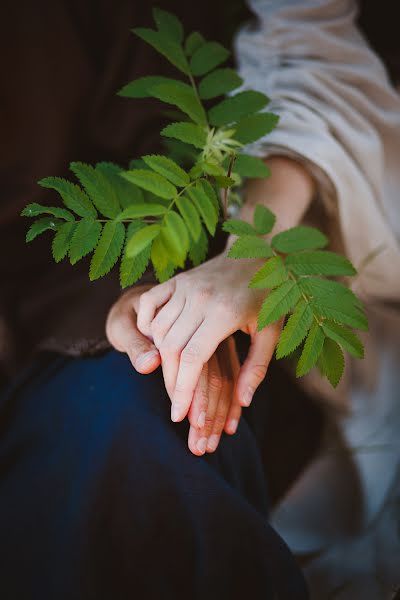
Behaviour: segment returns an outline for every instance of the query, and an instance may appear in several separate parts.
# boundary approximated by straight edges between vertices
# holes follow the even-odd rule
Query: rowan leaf
[[[192,123],[180,122],[174,123],[167,126],[161,131],[161,135],[168,137],[177,139],[183,142],[194,146],[201,149],[206,145],[207,137],[205,129],[198,125]]]
[[[215,173],[213,173],[214,176],[217,183],[219,187],[224,189],[229,188],[235,185],[235,180],[231,177],[230,177],[223,175],[219,175]],[[206,170],[207,173],[210,174],[209,171]]]
[[[189,57],[198,49],[205,43],[204,37],[198,32],[196,31],[190,34],[187,38],[185,42],[184,51],[185,49],[185,54]]]
[[[299,285],[304,293],[310,296],[321,299],[328,297],[346,298],[349,303],[362,309],[363,309],[363,305],[360,299],[346,286],[339,282],[327,279],[323,279],[319,277],[301,277],[299,280]]]
[[[208,249],[208,238],[202,226],[200,235],[197,241],[192,240],[189,250],[189,257],[194,267],[203,263],[207,257]]]
[[[167,208],[163,205],[159,204],[147,203],[137,204],[129,206],[122,212],[118,216],[117,221],[123,221],[129,219],[134,219],[151,216],[159,216],[165,214]]]
[[[146,28],[137,28],[132,30],[135,34],[150,45],[176,67],[181,71],[186,74],[190,72],[188,63],[184,53],[180,45],[160,31],[157,31]]]
[[[121,176],[125,170],[113,163],[106,162],[96,163],[96,170],[101,172],[108,181],[114,192],[120,205],[123,209],[133,204],[137,203],[139,204],[144,202],[144,198],[143,191],[136,185]]]
[[[265,178],[270,176],[270,170],[262,159],[256,157],[241,153],[236,156],[233,168],[233,172],[238,173],[241,177],[256,178]]]
[[[44,217],[35,221],[30,227],[26,235],[26,242],[30,242],[34,240],[38,236],[48,230],[52,230],[56,231],[58,226],[61,222],[53,217]]]
[[[344,327],[343,327],[332,321],[324,321],[323,325],[322,325],[325,335],[342,346],[346,350],[353,356],[357,358],[364,358],[364,348],[362,342],[355,333]]]
[[[179,210],[184,220],[193,240],[198,242],[201,232],[202,228],[200,218],[198,212],[194,206],[192,201],[189,197],[183,196],[178,196],[176,203]]]
[[[54,259],[57,263],[64,259],[68,252],[71,242],[76,226],[76,222],[67,221],[58,228],[56,233],[53,239],[52,246],[52,254]]]
[[[272,252],[271,248],[267,242],[260,238],[248,235],[245,235],[236,240],[229,250],[228,255],[231,258],[239,259],[246,258],[268,258],[272,256]]]
[[[196,184],[201,187],[213,205],[217,216],[217,219],[220,212],[220,203],[217,196],[216,192],[214,188],[209,181],[205,179],[202,179]]]
[[[296,226],[279,233],[272,238],[271,244],[277,251],[285,253],[298,252],[298,251],[324,248],[328,244],[328,240],[326,236],[316,228],[307,226]]]
[[[151,89],[158,85],[174,83],[180,83],[179,81],[168,77],[160,76],[150,76],[141,77],[123,86],[117,93],[118,96],[138,99],[139,98],[147,98],[152,97]]]
[[[47,214],[52,215],[57,218],[62,219],[73,222],[75,219],[71,212],[65,209],[58,207],[54,207],[44,206],[37,203],[31,203],[26,206],[21,213],[21,216],[30,217],[34,217],[43,214]]]
[[[185,84],[169,83],[171,84],[162,84],[154,86],[151,90],[153,96],[164,102],[178,107],[183,112],[189,116],[193,121],[199,125],[207,126],[207,117],[203,107],[196,96],[193,89]]]
[[[104,225],[100,239],[92,257],[89,274],[90,281],[93,281],[107,274],[117,262],[120,256],[124,246],[125,234],[125,226],[121,223],[113,221],[109,221]]]
[[[272,131],[276,126],[279,120],[278,116],[272,113],[263,112],[244,117],[234,125],[235,130],[234,139],[245,145],[256,141]]]
[[[129,171],[124,172],[122,176],[129,181],[150,192],[162,198],[169,200],[176,196],[177,192],[176,187],[169,182],[166,178],[159,174],[149,170],[141,169],[134,169]]]
[[[268,325],[276,321],[289,312],[297,303],[301,295],[300,291],[295,282],[290,280],[283,283],[268,294],[262,305],[261,309],[258,316],[258,332]]]
[[[323,374],[327,377],[333,387],[336,388],[343,374],[345,364],[343,353],[339,345],[331,339],[325,338],[320,358],[320,362]]]
[[[273,228],[275,224],[276,218],[274,214],[268,208],[261,204],[257,204],[255,208],[253,219],[254,225],[256,230],[258,234],[263,235],[268,234]]]
[[[356,329],[364,330],[368,330],[368,321],[364,313],[345,298],[331,297],[326,296],[325,298],[315,298],[311,300],[310,305],[314,313],[320,317],[328,318],[341,324],[347,325]]]
[[[195,206],[203,220],[207,229],[211,235],[215,234],[216,227],[218,220],[218,215],[214,204],[205,190],[201,183],[197,183],[196,185],[187,190],[187,193],[192,200]]]
[[[74,265],[81,259],[88,254],[93,251],[97,244],[101,233],[102,227],[99,222],[90,217],[88,217],[79,221],[76,227],[72,237],[68,252],[71,264]]]
[[[172,159],[159,155],[148,155],[142,157],[145,163],[155,171],[167,178],[170,182],[179,187],[184,187],[190,183],[190,179],[187,173],[177,164]]]
[[[158,30],[168,38],[177,43],[180,44],[183,42],[184,33],[183,26],[179,19],[174,15],[169,12],[159,8],[153,8],[153,17]]]
[[[148,246],[150,246],[153,241],[159,234],[161,230],[161,225],[157,223],[149,225],[133,233],[133,235],[127,241],[126,249],[126,253],[128,258],[133,258],[139,254],[143,250]]]
[[[237,121],[264,108],[269,103],[269,98],[260,92],[248,90],[227,98],[209,110],[208,115],[211,125],[221,127]]]
[[[230,54],[230,52],[220,44],[217,42],[206,42],[195,50],[190,61],[190,68],[193,75],[198,76],[202,76],[226,61]]]
[[[53,189],[59,193],[66,207],[82,217],[91,217],[96,218],[97,212],[91,201],[87,195],[79,186],[59,177],[48,177],[37,182],[43,187]]]
[[[80,162],[71,162],[70,168],[79,180],[98,211],[107,218],[113,219],[118,215],[120,208],[114,189],[107,179],[100,170],[97,170],[90,165]]]
[[[234,69],[226,68],[222,68],[214,71],[205,76],[200,82],[198,88],[200,97],[203,99],[211,99],[227,93],[237,88],[243,84],[243,80]]]
[[[347,258],[330,251],[309,251],[293,254],[289,254],[286,258],[286,265],[291,271],[297,275],[314,275],[314,274],[330,276],[343,276],[347,275],[351,276],[356,274],[356,270]]]
[[[223,223],[222,227],[225,232],[235,235],[240,236],[247,235],[251,235],[255,236],[258,234],[252,225],[242,220],[238,219],[229,219]]]
[[[250,288],[257,289],[263,289],[267,288],[271,289],[280,285],[289,277],[285,266],[281,258],[277,256],[273,256],[261,267],[253,277],[249,285]]]
[[[160,234],[165,247],[166,247],[170,261],[183,268],[189,247],[189,237],[186,225],[180,215],[174,211],[170,211],[165,217],[163,226]]]
[[[276,356],[278,360],[292,353],[301,343],[307,335],[313,321],[313,314],[307,302],[302,298],[298,303],[293,313],[287,321],[280,335],[276,351]]]
[[[120,272],[120,283],[122,288],[125,288],[135,283],[144,274],[150,259],[150,252],[151,248],[150,245],[143,249],[142,251],[132,258],[127,256],[126,247],[128,241],[133,235],[133,234],[146,226],[143,222],[138,220],[129,224],[127,231],[125,249],[121,259]]]
[[[301,377],[308,373],[316,364],[323,348],[325,336],[323,330],[316,321],[312,325],[305,342],[296,370],[296,377]]]

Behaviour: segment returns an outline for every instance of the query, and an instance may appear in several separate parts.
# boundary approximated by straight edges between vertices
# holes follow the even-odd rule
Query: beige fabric
[[[327,599],[337,589],[336,598],[353,600],[357,598],[376,600],[390,597],[390,591],[400,583],[400,538],[396,524],[400,518],[400,312],[400,96],[390,84],[382,63],[369,47],[356,26],[357,4],[352,0],[250,0],[249,5],[259,18],[258,26],[244,27],[236,39],[236,54],[246,86],[263,91],[272,99],[269,109],[281,115],[278,127],[263,140],[249,147],[249,151],[259,155],[285,154],[302,160],[318,182],[318,196],[326,208],[324,221],[319,224],[330,231],[334,246],[342,247],[360,272],[353,286],[366,302],[371,330],[365,338],[367,358],[347,364],[345,380],[335,392],[314,372],[304,384],[319,398],[324,398],[336,409],[330,412],[330,426],[323,452],[298,481],[274,514],[271,521],[296,553],[319,552],[306,570],[314,598]]]

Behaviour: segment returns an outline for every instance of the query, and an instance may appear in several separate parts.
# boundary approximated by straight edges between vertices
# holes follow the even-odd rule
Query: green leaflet
[[[125,236],[125,228],[123,224],[115,221],[110,221],[105,224],[98,244],[92,258],[90,267],[89,276],[91,281],[95,280],[105,275],[110,271],[117,261],[123,248]]]
[[[217,222],[218,222],[218,215],[214,204],[206,192],[204,188],[199,181],[196,185],[187,190],[187,194],[189,195],[198,211],[211,235],[215,234]]]
[[[137,231],[128,239],[126,247],[126,253],[129,258],[133,258],[139,254],[143,250],[152,243],[155,238],[160,234],[161,227],[158,223],[149,225]]]
[[[59,193],[65,205],[71,210],[81,217],[91,217],[96,218],[97,212],[91,201],[83,190],[79,186],[59,177],[48,177],[37,182],[43,187],[53,189]]]
[[[161,131],[161,135],[177,139],[185,143],[190,144],[198,148],[203,148],[206,143],[207,135],[205,129],[198,125],[192,123],[180,122],[174,123],[167,126]]]
[[[315,314],[316,314],[320,317],[324,317],[345,325],[362,330],[368,330],[368,322],[366,317],[360,309],[343,298],[333,297],[330,298],[326,297],[324,298],[315,298],[311,300],[310,305]]]
[[[307,251],[297,254],[287,255],[286,264],[292,272],[298,275],[311,275],[315,274],[331,276],[335,276],[356,275],[356,270],[348,259],[335,253],[328,251]]]
[[[328,337],[339,344],[353,356],[357,358],[364,358],[364,348],[362,342],[354,332],[331,321],[325,321],[322,326],[325,334]]]
[[[264,178],[270,176],[270,171],[269,169],[262,159],[252,156],[245,154],[238,154],[236,157],[233,168],[233,171],[237,173],[242,177],[255,178]]]
[[[220,212],[220,203],[217,196],[216,192],[214,188],[210,183],[209,181],[205,179],[201,179],[197,184],[199,186],[203,189],[204,193],[206,194],[213,205],[217,217],[217,219]]]
[[[93,251],[97,244],[100,236],[102,227],[100,223],[92,218],[85,218],[78,222],[78,223],[73,234],[69,249],[69,257],[72,265],[76,264],[81,259],[88,254]]]
[[[235,185],[235,180],[231,177],[230,177],[223,175],[219,175],[214,173],[215,180],[219,187],[224,188],[229,188]],[[211,174],[208,169],[206,167],[205,169],[206,173]],[[204,166],[207,167],[209,163],[204,163]]]
[[[239,259],[246,258],[268,258],[272,256],[272,252],[271,248],[267,242],[257,237],[247,235],[241,237],[237,240],[234,243],[230,249],[228,255],[231,258]]]
[[[245,145],[256,141],[272,131],[276,126],[279,120],[278,116],[272,113],[265,113],[265,112],[248,116],[243,118],[234,126],[235,130],[235,139]]]
[[[168,252],[161,235],[158,235],[154,240],[151,246],[151,260],[157,276],[158,281],[159,279],[159,273],[162,273],[166,271],[170,263]],[[150,248],[150,246],[147,247]]]
[[[320,354],[319,362],[322,372],[328,379],[333,387],[336,388],[342,376],[345,366],[343,353],[339,345],[334,341],[328,338],[325,338],[321,355]]]
[[[191,240],[191,244],[189,250],[189,257],[194,266],[197,266],[204,262],[207,256],[208,248],[208,240],[206,234],[202,226],[200,235],[198,241]]]
[[[188,87],[184,89],[182,85],[170,84],[163,84],[153,87],[151,90],[152,95],[164,102],[177,106],[180,110],[186,114],[196,123],[203,126],[207,124],[207,118],[203,106],[201,105],[192,88]]]
[[[186,74],[190,72],[187,60],[181,46],[163,33],[145,28],[137,28],[131,31],[146,42],[166,58],[177,68],[181,71]]]
[[[307,336],[296,370],[296,377],[300,377],[306,374],[315,366],[322,351],[325,336],[323,331],[317,322],[314,322]]]
[[[219,65],[226,61],[230,54],[230,52],[217,42],[206,42],[194,51],[190,61],[190,68],[193,75],[198,76],[204,75]]]
[[[52,215],[57,218],[64,219],[64,220],[74,222],[74,216],[67,210],[62,208],[56,207],[50,207],[41,205],[37,203],[31,203],[26,206],[21,213],[21,216],[30,217],[34,217],[43,214],[47,214]]]
[[[223,223],[222,229],[226,232],[235,235],[239,236],[248,235],[257,235],[257,233],[251,224],[241,220],[237,219],[229,219]]]
[[[184,32],[182,24],[178,18],[174,15],[166,11],[159,8],[153,8],[153,17],[158,30],[168,38],[177,43],[180,44],[183,42]]]
[[[262,109],[269,103],[269,98],[260,92],[248,90],[227,98],[209,110],[208,114],[210,123],[215,126],[223,126],[238,121],[243,118]],[[235,137],[237,140],[237,135]]]
[[[253,277],[249,285],[250,288],[260,289],[264,289],[268,288],[271,289],[280,285],[289,277],[285,266],[281,258],[281,257],[274,256],[269,259]]]
[[[103,162],[96,164],[96,171],[100,171],[107,180],[114,191],[118,202],[123,209],[135,203],[144,203],[144,198],[143,191],[137,186],[122,177],[124,169],[113,163]]]
[[[218,69],[208,74],[200,81],[199,88],[199,94],[202,99],[211,99],[227,93],[237,88],[243,84],[243,79],[239,76],[235,70],[228,68]]]
[[[125,288],[135,283],[142,276],[146,269],[150,259],[150,246],[148,246],[134,257],[132,258],[128,257],[126,253],[126,246],[121,260],[120,271],[120,283],[122,288]],[[132,237],[134,233],[147,226],[142,222],[136,221],[129,224],[127,231],[126,242]]]
[[[195,31],[188,36],[185,42],[185,48],[184,46],[185,53],[189,58],[193,53],[202,46],[205,42],[204,38],[200,33]]]
[[[174,83],[180,83],[179,81],[163,76],[145,76],[128,83],[116,94],[122,97],[135,98],[145,98],[152,97],[151,89],[158,85]]]
[[[43,217],[43,218],[36,220],[30,227],[26,235],[26,242],[30,242],[34,240],[38,236],[48,230],[57,230],[58,225],[62,223],[53,217]]]
[[[313,314],[307,302],[306,303],[302,298],[298,303],[293,313],[287,321],[280,335],[276,351],[276,357],[280,359],[290,354],[297,348],[307,335],[313,321]]]
[[[198,211],[197,211],[192,202],[191,199],[185,196],[179,196],[176,201],[177,206],[184,220],[193,240],[198,241],[200,236],[202,227]]]
[[[262,205],[257,204],[255,208],[253,219],[254,225],[256,230],[258,234],[263,235],[268,234],[273,228],[275,224],[276,218],[274,214],[266,207]]]
[[[276,321],[289,312],[298,301],[301,294],[298,287],[294,281],[286,281],[269,293],[263,304],[258,316],[258,332],[268,325]]]
[[[273,237],[271,244],[277,251],[285,253],[297,252],[299,251],[323,248],[328,244],[328,240],[326,236],[316,228],[307,226],[297,226],[279,233]]]
[[[129,219],[133,219],[145,217],[150,216],[160,216],[164,214],[167,210],[165,206],[160,204],[146,203],[142,203],[144,204],[132,205],[126,208],[123,212],[119,214],[117,220],[122,221]]]
[[[175,186],[170,183],[166,178],[157,173],[155,173],[149,170],[141,169],[135,169],[123,173],[122,176],[142,188],[164,199],[172,199],[177,193]]]
[[[164,223],[165,223],[161,230],[161,237],[164,245],[167,250],[170,261],[183,268],[189,247],[189,235],[185,223],[177,212],[171,211],[165,216]]]
[[[99,212],[106,217],[113,219],[118,215],[120,209],[117,197],[114,189],[102,172],[93,168],[92,166],[79,162],[72,162],[69,167],[79,180]]]
[[[64,222],[58,229],[53,239],[52,246],[52,254],[54,259],[57,263],[61,261],[67,255],[70,245],[76,226],[76,222]]]
[[[299,280],[299,285],[304,293],[310,296],[318,298],[332,297],[345,298],[347,302],[362,309],[363,309],[363,305],[359,298],[347,287],[341,283],[334,281],[317,277],[301,277]]]
[[[184,187],[190,183],[190,179],[187,173],[171,159],[164,156],[156,155],[148,155],[143,157],[144,162],[155,171],[167,178],[170,182],[179,187]]]

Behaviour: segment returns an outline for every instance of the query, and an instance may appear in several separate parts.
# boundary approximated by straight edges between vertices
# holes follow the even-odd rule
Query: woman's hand
[[[227,433],[233,434],[236,430],[241,416],[241,407],[234,400],[233,391],[235,379],[240,367],[233,338],[228,338],[219,347],[208,363],[204,365],[194,393],[194,397],[190,409],[189,419],[192,424],[189,431],[188,446],[194,455],[199,455],[216,450],[223,430]],[[116,350],[127,353],[135,370],[143,374],[150,374],[160,365],[161,359],[159,351],[149,339],[138,330],[136,317],[140,298],[143,293],[151,289],[149,285],[135,286],[123,294],[112,307],[109,313],[106,324],[106,333],[109,341]]]
[[[205,365],[209,362],[221,343],[237,330],[241,330],[251,336],[251,348],[234,387],[232,401],[234,407],[249,406],[255,390],[264,378],[280,333],[281,322],[270,325],[260,332],[257,331],[257,317],[266,292],[248,288],[248,281],[263,262],[254,260],[234,261],[224,253],[201,265],[147,291],[140,298],[137,323],[140,331],[154,342],[160,353],[165,383],[172,402],[171,417],[173,421],[180,421],[187,415],[192,426],[196,427],[197,414],[193,414],[191,407],[198,381]],[[213,368],[210,362],[208,369]]]

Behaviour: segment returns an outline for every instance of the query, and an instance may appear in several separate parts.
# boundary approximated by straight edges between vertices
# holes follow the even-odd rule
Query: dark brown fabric
[[[129,159],[159,149],[159,135],[164,119],[160,105],[150,100],[130,100],[116,96],[116,91],[128,81],[146,74],[177,74],[155,51],[129,32],[132,27],[152,25],[151,8],[154,4],[128,0],[36,0],[3,0],[0,43],[0,71],[2,75],[0,121],[1,140],[0,149],[0,361],[6,371],[11,372],[38,347],[78,354],[100,349],[106,345],[104,326],[107,311],[120,293],[117,269],[109,276],[93,284],[88,281],[88,259],[71,268],[67,261],[57,265],[52,261],[48,233],[27,246],[23,241],[29,221],[18,216],[27,202],[57,203],[56,194],[39,187],[36,180],[49,175],[68,176],[67,166],[72,159],[91,163],[107,159],[127,166]],[[157,5],[173,11],[181,17],[188,31],[199,28],[211,39],[227,40],[232,35],[234,23],[239,23],[245,16],[241,2],[210,2],[192,3],[175,0],[161,1]]]

